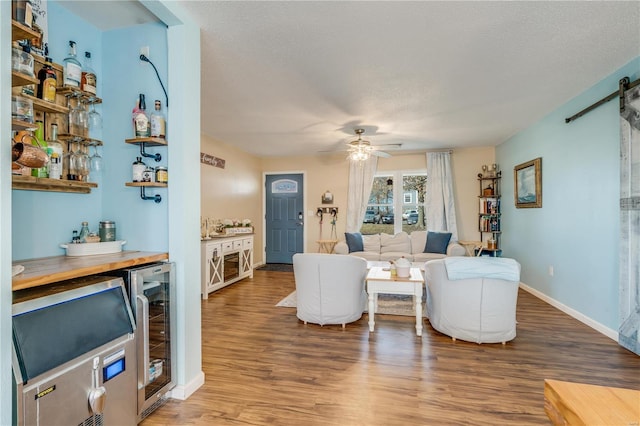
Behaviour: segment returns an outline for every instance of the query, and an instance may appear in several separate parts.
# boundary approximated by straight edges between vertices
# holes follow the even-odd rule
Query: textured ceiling
[[[365,138],[375,144],[402,143],[402,150],[423,150],[499,144],[591,86],[640,54],[640,2],[601,1],[467,2],[342,1],[185,1],[180,4],[202,28],[202,133],[260,156],[303,155],[342,148],[353,136],[354,127],[366,128]]]

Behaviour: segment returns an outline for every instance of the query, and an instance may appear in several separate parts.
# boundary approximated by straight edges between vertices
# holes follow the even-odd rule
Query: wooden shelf
[[[31,123],[24,121],[20,120],[12,119],[12,129],[15,130],[27,130],[31,129],[32,130],[37,128],[37,126],[35,123]]]
[[[35,77],[30,76],[26,74],[13,70],[12,71],[12,87],[23,86],[33,84],[39,84],[39,80]],[[22,96],[24,95],[19,95]]]
[[[126,139],[125,142],[129,144],[139,145],[144,144],[147,146],[166,146],[167,142],[165,138],[149,137],[139,138]]]
[[[40,38],[40,33],[21,23],[12,19],[12,41],[27,39]]]
[[[89,182],[72,181],[68,180],[58,179],[41,178],[30,176],[12,175],[12,189],[17,190],[28,190],[35,191],[56,192],[79,193],[90,193],[92,188],[96,188],[98,187],[97,183]]]
[[[69,114],[69,108],[65,106],[43,100],[39,98],[25,94],[21,94],[21,96],[32,101],[34,110],[41,111],[47,113],[56,113]]]
[[[163,188],[168,187],[168,184],[164,183],[152,182],[126,182],[125,185],[131,187],[154,187]]]

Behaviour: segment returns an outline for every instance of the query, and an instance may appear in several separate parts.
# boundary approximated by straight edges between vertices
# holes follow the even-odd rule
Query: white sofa
[[[399,259],[403,256],[412,262],[425,262],[429,260],[438,259],[448,256],[464,256],[466,252],[463,246],[455,242],[450,242],[447,247],[446,254],[438,253],[425,253],[428,231],[414,231],[410,234],[403,232],[393,235],[383,233],[379,234],[367,235],[362,236],[364,250],[349,253],[349,249],[347,244],[344,240],[337,243],[334,250],[336,254],[347,254],[360,257],[370,261],[387,261]]]
[[[484,257],[466,257],[434,260],[425,263],[425,278],[427,290],[427,316],[434,329],[453,338],[478,343],[504,343],[516,338],[516,308],[520,275],[520,264],[513,259]],[[452,275],[452,265],[456,263],[464,263],[462,274]]]
[[[363,314],[367,300],[367,295],[365,289],[365,281],[367,273],[367,261],[356,257],[328,254],[306,253],[298,253],[293,255],[293,264],[296,288],[297,308],[297,317],[305,323],[309,322],[322,325],[327,324],[342,324],[344,329],[345,324],[358,320]]]

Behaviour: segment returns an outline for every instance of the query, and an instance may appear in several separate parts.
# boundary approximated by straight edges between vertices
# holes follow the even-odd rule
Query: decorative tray
[[[60,244],[60,247],[66,249],[66,256],[82,256],[106,254],[116,253],[122,251],[122,246],[127,242],[124,240],[117,240],[119,241],[87,243],[80,243],[76,244],[72,243],[68,243]]]

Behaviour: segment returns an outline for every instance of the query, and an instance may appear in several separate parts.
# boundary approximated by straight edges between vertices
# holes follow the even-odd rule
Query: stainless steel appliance
[[[136,381],[134,322],[122,278],[93,276],[15,292],[12,310],[14,395],[15,401],[14,423],[18,425],[136,425],[135,389]]]
[[[108,272],[108,274],[123,277],[137,326],[136,334],[137,346],[138,394],[137,400],[138,423],[166,401],[169,392],[175,385],[176,360],[174,339],[175,335],[175,272],[173,263],[157,263],[135,268],[130,268]]]

